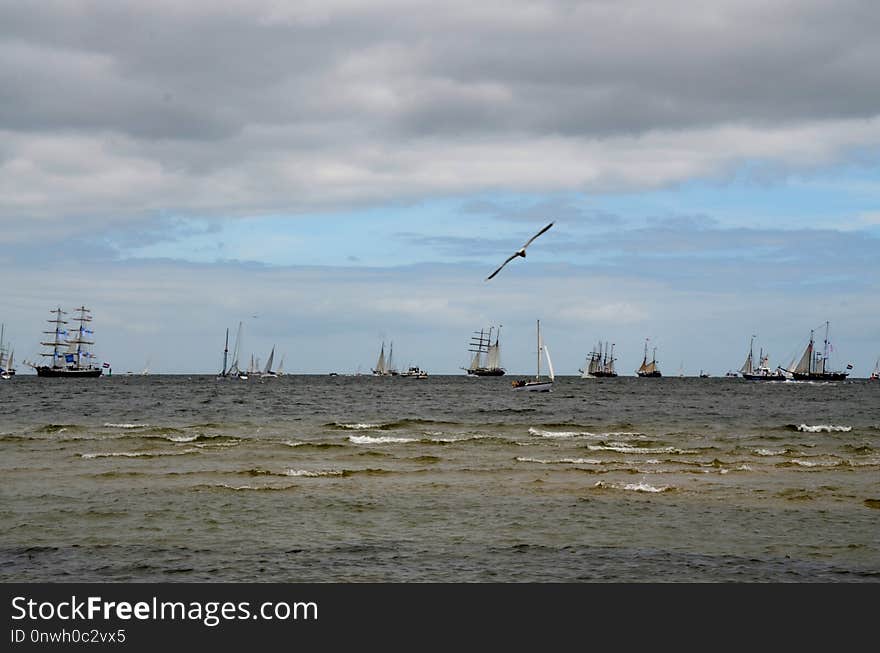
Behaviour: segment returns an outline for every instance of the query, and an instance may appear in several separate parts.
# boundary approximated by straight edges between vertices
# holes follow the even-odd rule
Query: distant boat
[[[0,379],[9,380],[15,375],[15,371],[13,367],[14,363],[14,351],[10,350],[8,357],[5,365],[0,372]]]
[[[830,343],[828,338],[830,323],[826,321],[825,325],[826,329],[823,352],[815,351],[814,330],[811,330],[809,342],[800,360],[794,369],[788,370],[794,380],[826,381],[843,380],[849,375],[849,371],[831,371],[827,369]],[[847,370],[852,369],[852,365],[848,364]]]
[[[740,370],[743,378],[747,380],[760,381],[783,381],[787,380],[787,376],[782,370],[778,369],[774,370],[769,367],[769,355],[764,353],[762,348],[760,349],[758,366],[753,365],[753,345],[755,337],[754,334],[751,339],[749,351],[746,359]]]
[[[710,374],[708,372],[704,372],[701,368],[699,375],[699,378],[710,378]]]
[[[512,382],[513,389],[519,391],[547,392],[551,391],[555,378],[549,351],[542,341],[540,327],[540,319],[537,322],[537,366],[535,380],[516,380]],[[541,359],[542,351],[545,356],[549,372],[548,380],[541,380]]]
[[[423,370],[418,366],[411,366],[405,371],[400,373],[400,376],[404,377],[417,378],[428,378],[428,373],[424,370]]]
[[[376,366],[372,371],[374,376],[396,376],[399,374],[393,363],[393,342],[390,343],[389,349],[389,353],[387,361],[385,356],[384,341],[383,341],[378,359],[377,360]]]
[[[500,325],[497,329],[494,344],[492,340],[492,332],[495,327],[489,326],[488,333],[483,329],[474,333],[470,342],[468,351],[473,353],[470,366],[465,369],[468,375],[479,376],[501,376],[505,375],[505,370],[501,365],[499,340],[500,336]]]
[[[653,357],[650,363],[647,360],[647,355],[648,339],[646,339],[643,359],[643,363],[637,371],[637,376],[645,378],[658,378],[662,376],[661,372],[657,366],[656,355],[656,346],[653,350]]]
[[[40,342],[45,346],[51,347],[53,351],[40,353],[42,356],[51,357],[51,364],[35,366],[38,377],[69,378],[96,378],[102,376],[103,368],[93,364],[94,355],[89,348],[95,343],[88,338],[93,334],[89,324],[92,320],[90,310],[82,306],[75,310],[79,313],[72,321],[78,323],[78,327],[70,332],[63,327],[69,322],[61,317],[67,313],[59,307],[51,311],[56,317],[47,321],[54,326],[54,330],[42,332],[52,336],[52,340]],[[110,367],[105,362],[104,367]]]
[[[278,373],[272,370],[274,360],[275,346],[273,345],[272,349],[268,358],[267,363],[264,369],[260,374],[260,378],[278,378]]]
[[[5,333],[5,324],[0,325],[0,378],[8,379],[15,375],[15,370],[13,364],[13,353],[11,349],[7,350],[7,345],[4,341]]]
[[[873,371],[869,378],[869,380],[877,381],[880,380],[880,357],[878,357]]]
[[[613,351],[614,343],[610,344],[610,350],[607,342],[605,342],[604,349],[600,341],[587,358],[583,369],[579,369],[582,375],[581,378],[594,378],[617,377],[614,365],[615,360]]]

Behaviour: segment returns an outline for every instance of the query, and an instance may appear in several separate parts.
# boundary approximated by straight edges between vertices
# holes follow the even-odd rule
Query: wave
[[[111,428],[134,429],[147,428],[151,425],[145,423],[141,424],[135,423],[104,423],[103,427]]]
[[[761,448],[752,450],[754,454],[760,456],[777,456],[784,455],[792,451],[788,449],[776,450]]]
[[[816,433],[821,432],[849,432],[852,430],[852,426],[833,425],[813,425],[801,424],[799,425],[789,425],[786,427],[802,432]]]
[[[697,454],[699,450],[691,449],[683,449],[671,446],[667,447],[637,447],[626,443],[618,442],[611,443],[596,445],[587,445],[588,449],[592,451],[613,451],[618,453],[633,454],[654,454],[671,453],[679,455]]]
[[[548,438],[586,438],[605,439],[610,437],[633,438],[642,437],[646,434],[639,432],[619,432],[595,433],[587,431],[551,431],[530,427],[528,431],[530,435]]]
[[[643,482],[637,483],[608,483],[601,481],[597,481],[593,487],[604,489],[612,489],[651,493],[658,493],[674,491],[674,486],[653,486]]]
[[[128,452],[105,452],[83,453],[79,454],[81,458],[86,459],[104,458],[107,457],[146,458],[168,456],[185,455],[193,453],[199,453],[200,449],[193,449],[162,451]]]
[[[315,470],[293,469],[287,469],[284,473],[285,476],[300,477],[315,477],[338,476],[344,476],[346,470]]]
[[[834,461],[813,461],[798,459],[792,459],[792,460],[779,463],[775,465],[778,468],[794,467],[821,468],[829,468],[850,466],[848,462],[840,460]]]
[[[325,427],[343,430],[390,430],[400,428],[418,426],[443,424],[454,425],[461,425],[457,422],[448,422],[425,419],[401,419],[388,422],[357,422],[353,423],[341,422],[332,422],[324,424]]]
[[[519,462],[523,462],[545,464],[602,464],[602,461],[596,459],[578,458],[545,459],[525,457],[516,457],[515,460]]]
[[[365,436],[349,436],[348,440],[355,444],[385,444],[418,442],[417,438],[382,436],[377,437],[363,435]]]
[[[296,485],[276,486],[264,486],[242,485],[233,485],[222,483],[217,484],[202,484],[193,486],[193,489],[200,490],[214,490],[218,489],[236,491],[282,491],[296,488]]]

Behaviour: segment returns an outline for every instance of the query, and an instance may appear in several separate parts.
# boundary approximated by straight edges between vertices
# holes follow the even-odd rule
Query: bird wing
[[[517,253],[514,253],[503,262],[486,280],[487,281],[491,279],[508,263],[517,256]]]
[[[528,240],[523,246],[522,249],[526,248],[537,238],[552,227],[554,223],[551,222]]]

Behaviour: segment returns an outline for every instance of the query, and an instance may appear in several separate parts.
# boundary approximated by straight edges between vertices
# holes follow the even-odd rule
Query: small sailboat
[[[10,350],[10,352],[6,361],[5,365],[0,372],[0,379],[8,380],[12,378],[15,374],[14,366],[14,350]]]
[[[650,363],[647,360],[648,339],[646,339],[644,352],[643,363],[637,371],[637,376],[645,378],[658,378],[662,376],[661,372],[657,366],[656,355],[656,346],[653,350],[653,357]]]
[[[272,370],[272,366],[274,361],[275,346],[273,346],[268,359],[264,370],[260,373],[260,378],[278,378],[278,373]]]
[[[868,380],[876,381],[880,381],[880,357],[878,357],[873,371]]]
[[[699,378],[709,378],[710,376],[711,375],[707,372],[705,372],[701,369],[699,374]]]
[[[549,352],[541,337],[540,324],[540,320],[537,321],[537,366],[535,380],[517,380],[512,382],[513,389],[519,391],[547,392],[551,391],[555,378],[552,363]],[[549,373],[548,380],[541,380],[541,359],[542,351],[546,358]]]
[[[747,380],[758,381],[783,381],[787,380],[786,375],[780,370],[771,370],[769,366],[769,355],[764,353],[762,347],[759,352],[759,361],[757,367],[753,363],[753,344],[756,336],[753,335],[750,342],[750,348],[746,359],[740,370],[743,378]]]
[[[5,331],[5,324],[0,326],[0,377],[7,379],[15,375],[15,370],[13,364],[13,353],[10,349],[7,353],[7,348],[4,343]]]

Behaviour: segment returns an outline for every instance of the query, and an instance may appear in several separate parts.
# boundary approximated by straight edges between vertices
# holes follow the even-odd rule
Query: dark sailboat
[[[830,345],[828,337],[829,333],[829,322],[826,321],[825,326],[826,331],[823,350],[820,352],[815,350],[814,335],[814,330],[811,330],[809,342],[798,364],[791,370],[787,370],[794,380],[821,381],[828,381],[845,380],[850,373],[846,371],[833,371],[827,369]],[[847,370],[852,369],[852,365],[848,364]]]
[[[505,375],[505,369],[501,367],[499,339],[500,335],[500,325],[497,329],[494,344],[492,340],[492,331],[496,328],[489,326],[488,333],[483,329],[474,333],[471,339],[468,351],[474,353],[469,368],[464,368],[468,375],[479,376],[501,376]]]

